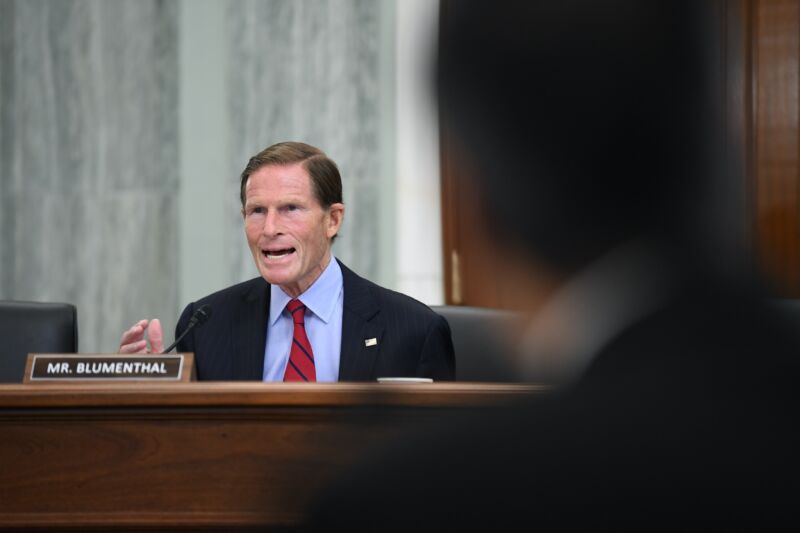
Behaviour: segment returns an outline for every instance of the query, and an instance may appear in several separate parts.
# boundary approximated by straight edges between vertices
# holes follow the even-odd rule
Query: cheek
[[[292,237],[301,247],[316,246],[320,232],[320,222],[317,220],[304,219],[306,220],[294,220],[287,223],[285,227],[285,232]]]
[[[246,223],[244,228],[247,240],[250,244],[254,244],[258,238],[258,231],[255,225]]]

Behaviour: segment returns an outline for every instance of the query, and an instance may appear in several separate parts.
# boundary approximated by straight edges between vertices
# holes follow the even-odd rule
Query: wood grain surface
[[[441,424],[467,409],[489,408],[544,392],[543,387],[499,384],[314,384],[176,383],[168,384],[121,384],[0,386],[0,529],[101,530],[289,530],[302,526],[307,507],[321,486],[371,449],[403,435],[413,423]]]
[[[800,188],[797,183],[800,172],[800,138],[797,133],[800,119],[800,2],[796,0],[761,0],[752,2],[751,11],[752,40],[753,132],[753,151],[755,155],[755,174],[753,178],[752,199],[755,215],[754,223],[759,266],[778,295],[788,297],[800,297]]]

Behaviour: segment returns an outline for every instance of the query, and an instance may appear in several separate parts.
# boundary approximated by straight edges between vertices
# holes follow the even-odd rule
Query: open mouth
[[[285,257],[295,252],[295,248],[286,248],[282,249],[278,249],[262,250],[262,255],[266,258],[270,260],[280,259]]]

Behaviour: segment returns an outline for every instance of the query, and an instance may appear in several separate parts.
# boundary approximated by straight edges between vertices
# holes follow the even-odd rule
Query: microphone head
[[[195,311],[194,316],[198,324],[202,324],[204,322],[210,317],[211,313],[211,306],[208,304],[204,304]]]

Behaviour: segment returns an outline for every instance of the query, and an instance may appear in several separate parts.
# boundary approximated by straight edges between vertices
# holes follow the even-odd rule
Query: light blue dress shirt
[[[329,264],[313,284],[303,293],[297,297],[307,308],[305,316],[305,330],[313,351],[318,382],[334,382],[338,381],[342,328],[343,302],[343,281],[341,267],[332,255]],[[293,321],[285,306],[292,298],[276,285],[271,285],[271,293],[264,361],[263,381],[283,381],[286,366],[288,362],[294,328]]]

